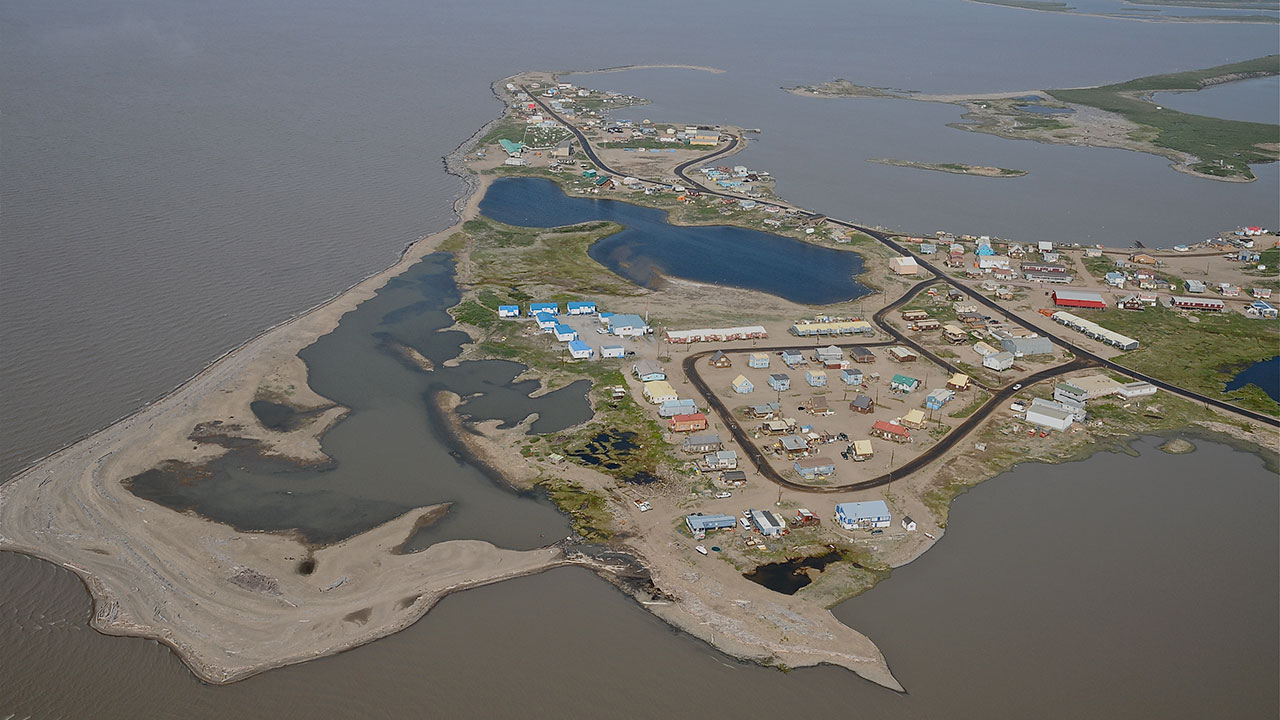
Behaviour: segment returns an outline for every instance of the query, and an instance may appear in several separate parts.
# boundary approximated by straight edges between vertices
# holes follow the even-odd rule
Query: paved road
[[[1159,388],[1225,411],[1232,412],[1269,426],[1280,428],[1280,419],[1234,405],[1230,403],[1189,390],[1125,367],[1078,346],[1056,333],[1034,326],[955,278],[950,276],[928,261],[917,257],[917,262],[938,277],[940,281],[962,290],[976,302],[1008,318],[1013,323],[1048,337],[1052,342],[1075,355],[1077,359],[1089,360],[1093,364],[1148,382]],[[732,199],[749,199],[744,196],[712,189],[689,177],[686,172],[688,168],[724,154],[737,147],[739,141],[736,137],[729,146],[699,158],[680,164],[676,169],[676,173],[686,187],[694,188],[707,195]],[[601,169],[615,175],[623,174],[604,164],[595,153],[586,137],[572,124],[553,111],[536,95],[528,93],[544,113],[556,119],[570,129],[579,141],[585,154]],[[866,234],[902,255],[911,255],[909,251],[882,232],[845,221],[828,218],[829,223]],[[803,212],[808,211],[783,203],[762,203]],[[902,337],[903,342],[920,351],[920,345]],[[1028,385],[1039,380],[1032,380],[1043,373],[1037,373],[1023,381]],[[655,184],[671,187],[671,183],[649,180]],[[895,331],[885,326],[881,326],[892,335]],[[726,423],[733,418],[725,416]],[[993,398],[993,405],[1000,398]]]

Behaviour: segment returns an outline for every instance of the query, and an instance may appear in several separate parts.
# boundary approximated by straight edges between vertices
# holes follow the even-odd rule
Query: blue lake
[[[601,220],[616,222],[626,229],[594,244],[588,252],[597,262],[637,284],[650,286],[662,275],[702,282],[758,290],[798,303],[818,305],[847,301],[869,294],[871,290],[853,279],[864,270],[861,256],[853,252],[825,248],[782,236],[731,226],[678,226],[668,223],[666,212],[614,200],[570,197],[550,180],[534,178],[503,178],[494,182],[479,205],[483,214],[500,222],[523,227],[554,227]]]
[[[1259,387],[1270,397],[1280,403],[1280,355],[1266,360],[1254,363],[1237,374],[1225,387],[1228,392],[1241,388],[1249,384],[1253,384]]]

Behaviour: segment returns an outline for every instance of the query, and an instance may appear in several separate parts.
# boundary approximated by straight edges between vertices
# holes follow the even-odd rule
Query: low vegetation
[[[1280,74],[1280,56],[1272,56],[1201,70],[1150,76],[1121,83],[1091,88],[1050,90],[1049,94],[1059,101],[1094,107],[1117,114],[1153,132],[1148,139],[1156,146],[1190,154],[1200,160],[1191,167],[1197,172],[1220,177],[1254,178],[1248,164],[1274,161],[1278,158],[1274,146],[1279,138],[1277,125],[1238,121],[1187,114],[1159,106],[1149,98],[1152,93],[1160,91],[1194,91],[1228,78],[1234,80]]]
[[[538,485],[546,491],[549,497],[558,507],[569,515],[574,531],[587,542],[607,542],[613,535],[613,518],[607,506],[607,500],[602,494],[589,491],[578,484],[561,478],[546,478],[539,481]]]
[[[1249,319],[1238,313],[1201,313],[1194,316],[1199,322],[1192,322],[1185,313],[1158,307],[1139,311],[1112,309],[1102,311],[1080,311],[1081,315],[1111,329],[1140,340],[1141,348],[1116,357],[1119,364],[1204,394],[1240,403],[1243,407],[1280,416],[1280,405],[1262,393],[1226,394],[1225,385],[1237,372],[1255,362],[1275,356],[1280,346],[1280,324],[1273,320]]]

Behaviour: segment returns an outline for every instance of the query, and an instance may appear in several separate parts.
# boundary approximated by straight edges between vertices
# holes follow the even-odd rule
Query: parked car
[[[720,491],[715,494],[715,498],[720,499],[726,499],[732,497],[732,493],[727,491]]]

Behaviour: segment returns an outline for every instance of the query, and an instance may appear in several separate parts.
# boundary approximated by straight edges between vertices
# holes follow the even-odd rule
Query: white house
[[[500,318],[515,317],[519,317],[520,313],[520,309],[518,305],[500,305],[498,308],[498,315]]]
[[[637,337],[645,335],[649,329],[642,317],[632,314],[614,314],[608,318],[610,332],[615,336],[624,337]]]
[[[757,510],[753,509],[749,511],[753,523],[762,535],[769,536],[777,535],[786,528],[786,523],[781,517],[770,511],[766,510]]]
[[[1004,351],[986,355],[983,359],[983,366],[998,371],[1003,371],[1011,368],[1015,358],[1012,352]]]
[[[907,515],[902,518],[901,524],[904,529],[909,532],[913,532],[917,530],[917,525],[915,521]]]
[[[884,501],[880,500],[840,503],[836,505],[835,521],[846,530],[880,528],[888,528],[891,524],[891,514]]]
[[[1139,381],[1120,385],[1117,391],[1121,396],[1127,399],[1155,394],[1157,391],[1157,387],[1147,382]]]
[[[574,341],[578,339],[578,333],[570,326],[557,323],[552,330],[557,341],[566,342]]]
[[[575,359],[591,359],[594,355],[594,350],[588,345],[580,340],[574,339],[568,345],[570,356]]]

